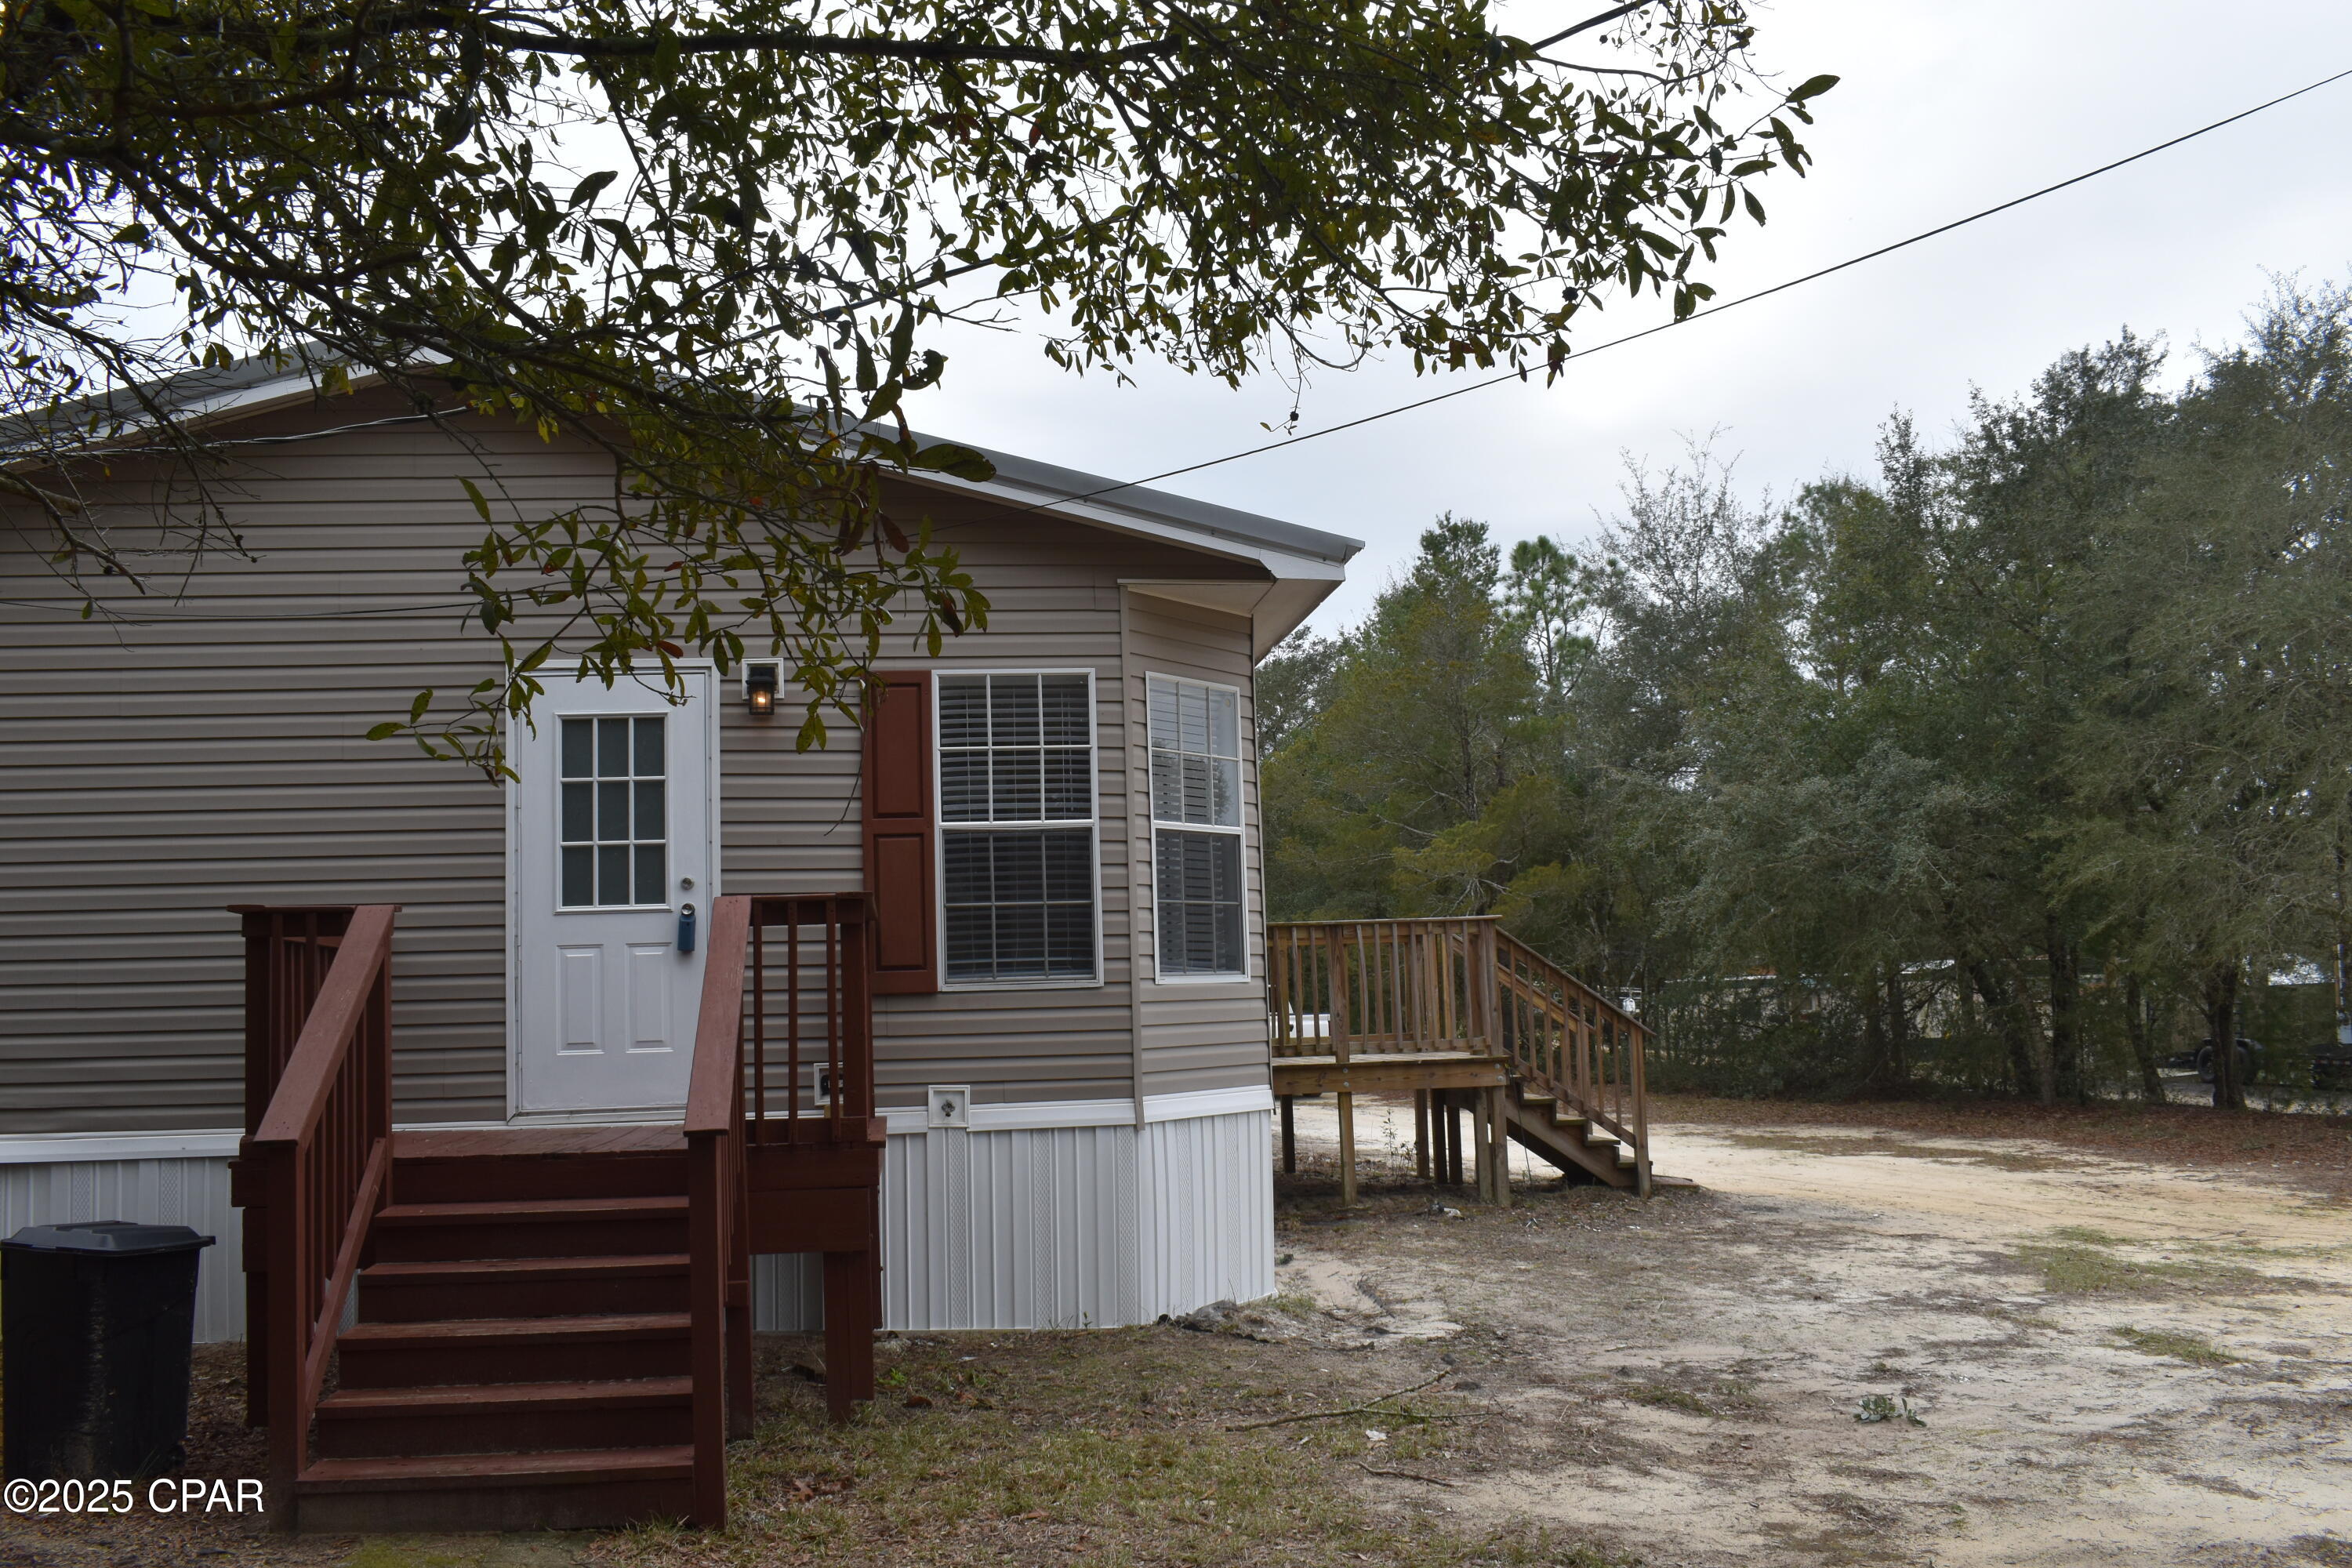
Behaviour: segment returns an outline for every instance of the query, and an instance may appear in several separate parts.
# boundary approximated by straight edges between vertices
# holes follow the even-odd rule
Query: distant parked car
[[[2236,1040],[2237,1081],[2242,1085],[2254,1083],[2259,1077],[2263,1057],[2263,1047],[2260,1042],[2240,1035]],[[2212,1083],[2216,1077],[2214,1043],[2210,1037],[2203,1041],[2194,1054],[2193,1065],[2200,1082]]]

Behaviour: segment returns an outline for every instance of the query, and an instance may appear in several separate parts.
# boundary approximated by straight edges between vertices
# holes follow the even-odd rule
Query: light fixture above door
[[[748,660],[742,667],[742,689],[747,709],[753,716],[763,717],[772,714],[780,692],[782,664],[776,660]]]

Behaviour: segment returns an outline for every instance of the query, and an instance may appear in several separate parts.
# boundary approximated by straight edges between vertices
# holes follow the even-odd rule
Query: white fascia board
[[[1275,580],[1327,583],[1333,588],[1345,580],[1345,565],[1271,546],[1085,500],[1059,498],[1000,480],[972,481],[935,473],[894,473],[888,477],[957,492],[980,495],[994,501],[1136,536],[1172,543],[1196,552],[1262,566]]]

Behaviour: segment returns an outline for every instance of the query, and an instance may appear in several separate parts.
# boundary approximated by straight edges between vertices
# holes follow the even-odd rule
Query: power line
[[[2215,121],[2072,177],[1816,270],[1696,311],[1691,315],[1608,340],[1574,354],[1567,363],[1580,363],[1598,353],[1638,341],[1807,284],[1948,233],[2112,172],[2352,77],[2350,68]],[[1360,426],[1515,380],[1526,380],[1530,373],[1521,368],[1338,424],[1048,503],[1037,503],[1029,510],[1090,500],[1234,462]]]

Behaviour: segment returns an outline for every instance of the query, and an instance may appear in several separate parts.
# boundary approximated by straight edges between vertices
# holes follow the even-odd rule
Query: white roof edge
[[[1362,541],[1013,455],[974,447],[997,468],[996,478],[977,482],[933,472],[902,472],[890,476],[993,500],[1258,565],[1276,581],[1322,584],[1316,604],[1344,580],[1346,563],[1362,549]],[[192,370],[173,381],[196,394],[182,408],[187,417],[206,422],[256,414],[318,395],[317,366],[299,363],[280,370],[250,363],[225,371]],[[380,378],[365,374],[352,378],[355,390]],[[208,391],[205,382],[215,377],[225,384]]]

